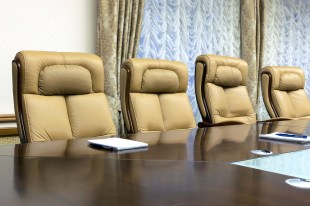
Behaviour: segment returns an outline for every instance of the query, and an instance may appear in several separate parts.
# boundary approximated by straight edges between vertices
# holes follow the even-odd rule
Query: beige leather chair
[[[277,66],[269,66],[262,69],[261,76],[261,83],[263,99],[267,110],[269,114],[272,118],[276,117],[297,118],[310,118],[310,103],[304,89],[305,80],[303,70],[297,67]]]
[[[236,58],[224,56],[213,55],[207,54],[209,55],[201,55],[196,58],[195,81],[195,86],[196,98],[203,121],[199,126],[209,125],[232,124],[248,124],[256,122],[256,115],[252,107],[247,90],[246,85],[248,74],[248,65],[244,60]]]
[[[22,142],[31,142],[64,139],[69,139],[107,135],[112,135],[116,133],[113,121],[109,110],[107,98],[103,92],[104,84],[104,72],[102,60],[94,54],[77,53],[34,51],[20,51],[16,56],[12,63],[13,71],[13,79],[14,101],[15,110],[20,137]]]
[[[122,63],[120,80],[121,88],[121,92],[120,96],[121,100],[121,105],[125,126],[128,133],[155,131],[161,131],[177,129],[195,128],[196,126],[190,103],[187,94],[188,76],[186,64],[179,62],[163,60],[143,59],[128,59]]]

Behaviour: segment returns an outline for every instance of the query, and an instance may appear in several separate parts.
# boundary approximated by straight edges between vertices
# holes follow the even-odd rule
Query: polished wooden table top
[[[119,159],[132,159],[155,160],[175,160],[198,161],[227,162],[234,162],[261,157],[250,152],[253,150],[268,150],[273,152],[273,154],[278,154],[301,150],[310,148],[310,146],[304,146],[300,144],[275,143],[259,140],[258,137],[259,133],[266,133],[276,131],[303,132],[305,128],[292,126],[293,127],[265,123],[267,124],[236,125],[187,130],[178,130],[162,132],[143,133],[125,136],[123,137],[149,143],[148,151],[134,152],[129,151],[121,152],[112,152],[100,149],[96,149],[89,147],[87,139],[65,140],[38,143],[14,145],[0,147],[0,155],[30,156],[47,157],[63,157],[86,156],[101,156],[106,158]]]
[[[0,146],[0,205],[26,205],[33,206],[42,205],[46,206],[53,205],[111,205],[174,205],[179,206],[220,205],[282,205],[310,205],[310,190],[297,189],[284,182],[291,177],[234,165],[228,163],[243,160],[257,158],[251,151],[257,149],[267,149],[277,154],[307,149],[307,146],[281,143],[274,143],[258,140],[258,134],[279,131],[302,133],[307,133],[308,126],[265,123],[267,124],[240,125],[216,127],[202,129],[180,130],[129,135],[123,137],[149,143],[148,151],[134,152],[129,151],[121,152],[111,152],[106,150],[93,148],[88,145],[87,139],[69,140],[4,146]]]
[[[73,157],[69,158],[41,157],[20,157],[0,156],[1,167],[0,172],[0,206],[20,205],[27,206],[46,206],[65,205],[69,206],[90,205],[135,205],[162,205],[189,206],[212,205],[220,206],[225,205],[242,205],[247,206],[252,205],[277,206],[310,205],[310,191],[297,189],[286,184],[285,180],[289,177],[224,163],[198,162],[183,161],[125,160],[106,159],[102,157]]]

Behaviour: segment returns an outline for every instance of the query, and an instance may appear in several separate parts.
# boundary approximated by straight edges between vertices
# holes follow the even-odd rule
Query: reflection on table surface
[[[307,134],[307,126],[301,127],[283,125],[274,123],[258,124],[235,125],[185,130],[176,130],[161,132],[139,133],[122,137],[144,142],[149,144],[147,151],[134,152],[130,150],[121,152],[112,152],[104,150],[100,150],[89,147],[87,139],[65,140],[37,143],[15,145],[0,147],[0,155],[4,155],[48,157],[66,157],[89,156],[101,156],[108,159],[132,159],[155,160],[175,160],[198,161],[233,162],[251,159],[260,157],[251,153],[252,150],[268,150],[273,152],[273,154],[279,154],[306,149],[310,147],[299,144],[289,144],[281,142],[272,142],[259,140],[258,135],[261,133],[267,133],[275,131],[292,132]]]
[[[297,190],[283,182],[289,177],[229,164],[204,162],[174,161],[159,161],[115,160],[102,158],[101,156],[91,157],[58,158],[44,157],[20,157],[0,156],[0,162],[1,166],[0,170],[1,176],[6,178],[0,178],[0,205],[21,205],[25,206],[50,205],[65,205],[69,206],[88,205],[182,205],[198,206],[203,205],[269,205],[310,205],[309,190]]]
[[[265,124],[263,125],[269,124],[281,126],[298,127],[304,128],[305,130],[309,130],[310,128],[310,119],[304,118],[306,119],[290,120],[279,121],[263,122],[259,122],[259,124]]]

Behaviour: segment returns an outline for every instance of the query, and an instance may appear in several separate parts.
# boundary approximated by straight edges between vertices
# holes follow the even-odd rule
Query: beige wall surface
[[[96,45],[96,21],[97,15],[96,0],[6,0],[0,0],[0,91],[0,114],[13,114],[14,112],[12,89],[12,81],[11,62],[18,51],[23,50],[40,50],[61,51],[84,52],[95,53]]]

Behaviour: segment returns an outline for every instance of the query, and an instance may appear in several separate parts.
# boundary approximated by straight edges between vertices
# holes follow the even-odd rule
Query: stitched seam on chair
[[[166,124],[165,118],[164,120],[163,110],[161,102],[159,95],[157,95],[160,106],[161,114],[163,122],[164,130],[165,131],[166,131],[166,127],[167,129],[165,122]]]
[[[194,128],[196,128],[196,124],[194,115],[190,102],[188,97],[185,91],[185,94],[187,98],[186,99],[190,107],[190,110],[192,111],[190,111],[194,119],[194,122],[191,123],[195,123],[194,124]],[[193,125],[189,125],[192,126],[193,126]]]
[[[142,75],[141,85],[140,90],[141,93],[143,93],[143,89],[142,88],[144,87],[145,83],[144,79],[145,73],[145,72],[149,70],[150,69],[148,69],[144,71]]]
[[[181,91],[180,90],[180,82],[179,75],[174,71],[173,71],[177,76],[179,85],[178,86],[177,92]],[[161,66],[161,62],[158,60],[157,59],[158,63],[158,68],[159,70]],[[162,69],[165,70],[171,71],[172,70],[166,69]]]
[[[250,114],[244,116],[240,116],[226,117],[218,115],[219,117],[230,118],[241,118],[245,117],[248,118],[252,118],[253,120],[255,115],[256,115],[255,111],[254,113],[250,113]],[[253,114],[253,118],[252,117]]]
[[[239,67],[241,63],[242,62],[238,62],[238,65],[237,63],[236,67],[239,71],[241,74],[242,79],[241,80],[241,85],[243,85],[243,81],[244,81],[242,73],[239,68]],[[244,86],[247,86],[247,82],[246,81]],[[248,76],[248,71],[247,74]],[[249,95],[248,94],[248,96],[249,96]]]
[[[67,114],[69,125],[70,123],[71,137],[74,138],[73,129],[72,128],[72,124],[70,120],[68,106],[68,96],[66,96],[68,95],[64,96],[66,107]]]
[[[160,106],[161,114],[163,122],[163,125],[164,129],[162,130],[166,131],[166,127],[167,129],[165,122],[167,121],[164,120],[163,111],[162,104],[161,103],[159,94],[157,94],[157,96]],[[160,67],[160,61],[156,61],[158,62],[158,70]],[[179,89],[178,90],[179,92]]]
[[[128,106],[130,108],[128,108],[130,115],[131,118],[128,117],[128,118],[130,122],[129,121],[129,125],[131,121],[132,128],[132,131],[130,132],[134,133],[139,131],[138,125],[137,121],[138,122],[136,113],[135,108],[133,105],[132,98],[130,95],[132,93],[127,94],[129,95],[128,100],[129,101]]]

